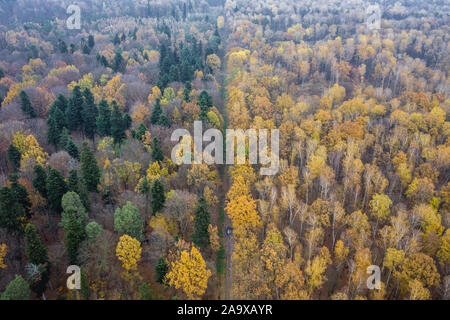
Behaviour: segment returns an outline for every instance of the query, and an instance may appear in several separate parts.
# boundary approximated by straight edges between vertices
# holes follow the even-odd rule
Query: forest
[[[450,296],[450,59],[450,2],[443,0],[364,1],[360,0],[99,0],[0,0],[0,300],[448,300]],[[204,130],[216,129],[225,134],[227,129],[279,130],[279,171],[274,175],[260,175],[261,164],[240,164],[176,163],[171,154],[177,142],[170,138],[177,128],[193,132],[194,121],[201,121]],[[380,28],[371,28],[367,19],[369,5],[380,8]],[[76,288],[68,287],[68,266],[75,266]],[[369,285],[373,267],[380,272],[375,288]],[[179,143],[191,143],[188,134]]]

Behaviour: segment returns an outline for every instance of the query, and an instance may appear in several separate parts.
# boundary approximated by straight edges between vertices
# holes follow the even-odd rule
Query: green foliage
[[[1,296],[1,300],[29,300],[30,296],[30,288],[28,283],[22,276],[18,275],[16,275],[14,279],[8,284],[5,290],[2,294]]]
[[[163,153],[159,139],[156,137],[153,138],[153,143],[152,156],[155,161],[162,161],[164,158]]]
[[[81,92],[80,86],[76,85],[73,90],[72,97],[69,102],[68,107],[66,111],[66,121],[67,127],[70,131],[74,131],[81,127],[83,121],[81,112],[83,108],[84,101],[83,96]]]
[[[156,281],[159,283],[164,284],[165,282],[165,277],[168,271],[168,265],[166,261],[163,257],[160,257],[156,266],[155,265]]]
[[[47,198],[49,202],[49,205],[52,210],[57,212],[61,212],[62,210],[61,204],[61,200],[63,196],[68,190],[67,185],[61,173],[57,170],[51,167],[48,174],[46,186],[47,194]]]
[[[152,211],[153,215],[154,215],[164,207],[165,200],[164,186],[162,183],[159,179],[155,179],[152,184],[151,188],[152,202],[151,201],[152,207]]]
[[[71,138],[70,135],[65,146],[65,151],[73,158],[78,160],[79,158],[79,152],[78,148]]]
[[[62,201],[62,205],[63,211],[61,217],[61,224],[65,229],[71,217],[75,217],[80,222],[83,227],[85,227],[88,221],[88,215],[82,202],[78,194],[70,191],[63,195]]]
[[[101,173],[94,155],[91,149],[86,141],[82,143],[81,162],[81,168],[82,176],[86,184],[88,191],[93,192],[97,192],[97,185],[99,184]]]
[[[34,225],[30,223],[26,226],[25,231],[25,252],[28,262],[37,265],[42,264],[48,262],[47,252],[47,248],[43,244],[40,238]]]
[[[13,144],[10,144],[8,148],[7,153],[8,160],[12,167],[15,172],[17,172],[20,168],[21,153],[19,151]]]
[[[117,208],[114,214],[114,230],[122,235],[126,234],[132,237],[141,241],[144,239],[143,232],[143,220],[141,216],[137,207],[133,205],[129,201],[121,208]]]
[[[140,300],[152,300],[153,293],[148,283],[144,282],[139,287],[139,294]]]
[[[205,249],[210,243],[208,228],[210,221],[209,205],[208,204],[204,197],[200,197],[197,202],[196,209],[194,215],[194,231],[190,236],[193,242],[196,246],[200,248]]]
[[[107,101],[103,99],[104,100],[101,100],[98,106],[98,116],[96,120],[96,124],[98,133],[103,136],[109,136],[111,133],[111,110],[109,106]]]
[[[32,181],[32,184],[35,189],[40,193],[42,197],[47,198],[47,174],[45,170],[42,166],[38,164],[34,168],[34,175],[35,175]]]
[[[16,201],[22,206],[24,210],[25,215],[29,220],[31,217],[31,210],[32,204],[30,200],[28,192],[26,188],[18,182],[18,178],[19,178],[17,174],[9,174],[9,179],[11,183],[11,189],[13,192],[15,196]]]
[[[5,228],[9,231],[13,233],[19,233],[22,231],[22,227],[21,220],[25,215],[25,211],[23,207],[16,199],[13,191],[5,186],[0,188],[0,227]]]
[[[151,122],[151,124],[155,125],[159,124],[160,119],[163,112],[161,108],[160,100],[158,97],[155,102],[155,104],[152,110],[150,122]]]
[[[116,144],[119,144],[126,138],[125,131],[127,127],[128,123],[126,122],[126,118],[123,117],[122,113],[114,100],[113,103],[113,110],[111,116],[111,134]]]
[[[94,243],[96,239],[101,232],[103,232],[103,227],[98,223],[94,221],[92,221],[86,225],[86,232],[87,238],[90,242]]]
[[[98,110],[96,105],[94,101],[94,97],[89,89],[90,88],[86,88],[83,93],[84,97],[83,109],[82,111],[83,127],[85,135],[90,139],[94,138],[96,131],[97,124],[96,123],[96,119],[98,115]]]
[[[21,99],[20,105],[22,112],[28,116],[28,117],[33,118],[37,117],[36,111],[34,109],[32,105],[28,95],[25,91],[21,91],[20,94],[20,101]]]

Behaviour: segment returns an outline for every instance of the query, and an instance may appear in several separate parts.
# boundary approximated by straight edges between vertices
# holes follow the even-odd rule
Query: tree
[[[93,35],[89,35],[88,38],[88,44],[90,48],[93,48],[95,45],[95,40]]]
[[[15,196],[16,201],[22,206],[24,210],[25,215],[29,220],[31,217],[31,210],[32,204],[30,200],[29,194],[26,188],[18,182],[18,178],[19,178],[17,174],[10,174],[8,177],[11,183],[11,189],[13,192]]]
[[[185,87],[183,91],[183,100],[187,102],[190,102],[190,94],[192,90],[192,85],[190,81],[188,81],[185,83]]]
[[[40,193],[42,197],[47,198],[47,174],[44,169],[41,165],[37,164],[34,168],[34,173],[35,175],[32,181],[32,184],[35,189]]]
[[[210,244],[209,237],[208,227],[210,223],[210,219],[209,206],[204,197],[200,197],[198,200],[196,209],[194,215],[194,231],[191,235],[191,238],[194,244],[198,247],[204,249]]]
[[[93,139],[95,135],[97,125],[96,123],[96,119],[98,115],[98,110],[96,105],[94,101],[94,97],[88,87],[83,91],[84,99],[82,114],[84,133],[89,139]]]
[[[88,221],[88,215],[82,202],[78,194],[74,192],[68,191],[63,197],[61,202],[63,211],[61,217],[61,224],[65,229],[69,223],[72,217],[76,219],[84,229]]]
[[[114,72],[123,72],[125,69],[125,62],[120,51],[118,49],[115,54],[114,60],[113,63],[112,68]]]
[[[7,268],[7,265],[5,264],[5,260],[4,260],[7,254],[8,250],[8,249],[7,245],[3,243],[4,244],[0,244],[0,269],[3,269]]]
[[[36,265],[43,264],[48,262],[47,252],[47,248],[43,245],[41,240],[34,225],[30,223],[26,226],[25,231],[25,252],[28,262]]]
[[[98,223],[94,221],[92,221],[86,225],[86,235],[88,240],[92,243],[94,243],[96,239],[103,231],[103,227]]]
[[[172,286],[176,289],[180,289],[181,288],[186,295],[188,299],[194,299],[203,295],[206,289],[208,280],[211,275],[211,271],[206,268],[206,264],[203,258],[197,248],[192,247],[191,251],[182,251],[179,259],[175,262],[171,262],[171,269],[167,276],[168,284]]]
[[[20,98],[21,100],[20,105],[22,112],[31,118],[33,118],[37,117],[36,111],[35,110],[32,105],[28,95],[25,91],[21,91],[20,94]]]
[[[198,103],[200,107],[201,111],[199,116],[199,120],[206,121],[208,120],[208,116],[207,115],[209,111],[212,106],[212,97],[208,95],[208,94],[204,89],[200,94],[198,98]]]
[[[13,144],[10,144],[8,148],[7,153],[8,160],[10,163],[14,171],[17,172],[20,168],[21,153],[19,151]]]
[[[60,142],[61,137],[63,130],[66,126],[66,119],[65,112],[67,109],[67,100],[63,95],[59,95],[52,105],[49,111],[49,116],[47,120],[48,131],[47,132],[47,141],[57,147]]]
[[[20,275],[16,275],[14,279],[8,284],[5,290],[2,294],[1,296],[1,300],[29,300],[30,296],[30,289],[29,285],[25,279],[21,276]]]
[[[47,198],[49,202],[49,205],[51,209],[57,212],[61,212],[62,208],[61,203],[62,198],[68,190],[65,180],[61,173],[57,170],[53,168],[49,168],[49,173],[47,179],[46,187],[47,193]]]
[[[66,223],[64,224],[66,245],[68,252],[69,260],[71,264],[78,264],[78,250],[81,243],[85,240],[86,236],[85,228],[82,223],[81,219],[79,219],[73,214],[68,214]]]
[[[158,125],[162,114],[163,112],[161,108],[160,100],[158,97],[155,102],[155,104],[152,110],[150,121],[152,125]]]
[[[105,136],[109,136],[111,133],[111,111],[107,101],[103,99],[102,99],[99,104],[98,109],[98,116],[96,119],[96,123],[97,129],[100,135]]]
[[[152,211],[153,215],[154,215],[164,207],[165,199],[164,186],[162,183],[159,179],[155,179],[152,184],[151,188],[152,202]]]
[[[152,156],[155,161],[163,161],[164,157],[160,142],[158,138],[156,137],[153,138],[153,143]]]
[[[66,111],[66,121],[67,127],[70,131],[74,131],[78,129],[82,125],[83,121],[82,114],[83,105],[84,101],[80,86],[76,85],[73,90],[71,99],[69,101],[68,107]]]
[[[121,236],[117,245],[116,250],[116,255],[118,259],[122,262],[122,266],[127,272],[132,271],[137,271],[137,265],[141,259],[141,255],[142,251],[141,244],[138,240],[125,234],[125,235]]]
[[[64,148],[71,157],[78,160],[79,158],[79,152],[78,148],[70,136],[69,136],[66,143]]]
[[[23,206],[18,203],[15,198],[14,192],[8,187],[5,186],[0,188],[0,227],[6,229],[11,232],[19,232],[23,231],[21,221],[24,216],[24,210]]]
[[[111,116],[111,134],[116,144],[120,144],[126,137],[125,133],[126,127],[125,121],[122,115],[122,113],[119,109],[117,104],[113,102],[113,110]]]
[[[141,216],[137,207],[131,204],[128,200],[127,203],[121,208],[116,208],[114,215],[114,230],[122,234],[126,234],[132,237],[141,241],[143,240],[143,220]]]
[[[314,257],[312,261],[308,260],[305,271],[305,273],[307,276],[307,283],[309,287],[309,293],[311,294],[314,289],[321,287],[326,280],[325,272],[328,266],[332,261],[331,261],[328,249],[325,247],[321,247],[319,254]]]
[[[81,168],[82,176],[86,184],[88,191],[93,192],[97,192],[97,185],[99,184],[101,173],[96,160],[92,151],[87,142],[86,141],[82,143],[81,162]]]
[[[156,281],[161,284],[165,283],[165,278],[168,271],[168,266],[166,261],[163,257],[159,257],[157,265],[155,267],[156,278],[157,280]]]

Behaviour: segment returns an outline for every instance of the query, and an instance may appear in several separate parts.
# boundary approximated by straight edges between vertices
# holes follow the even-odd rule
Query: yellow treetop
[[[121,236],[117,245],[116,250],[116,255],[118,259],[122,262],[122,266],[128,271],[133,270],[137,270],[137,265],[141,258],[142,249],[140,242],[136,239],[129,236],[125,234],[125,235]]]

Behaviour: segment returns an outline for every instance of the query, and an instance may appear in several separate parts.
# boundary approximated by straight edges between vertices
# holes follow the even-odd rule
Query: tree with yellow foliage
[[[7,267],[4,261],[4,259],[8,251],[7,245],[5,244],[0,244],[0,269],[5,269]]]
[[[211,275],[211,271],[206,268],[206,264],[198,249],[193,246],[190,252],[186,251],[182,251],[178,261],[171,263],[171,269],[166,276],[169,285],[172,286],[176,289],[182,289],[188,299],[196,299],[202,296],[206,289],[208,280]]]
[[[129,236],[125,234],[125,235],[121,236],[117,245],[116,250],[116,256],[122,263],[123,268],[128,272],[137,270],[137,264],[140,262],[142,250],[140,242],[136,239]]]

